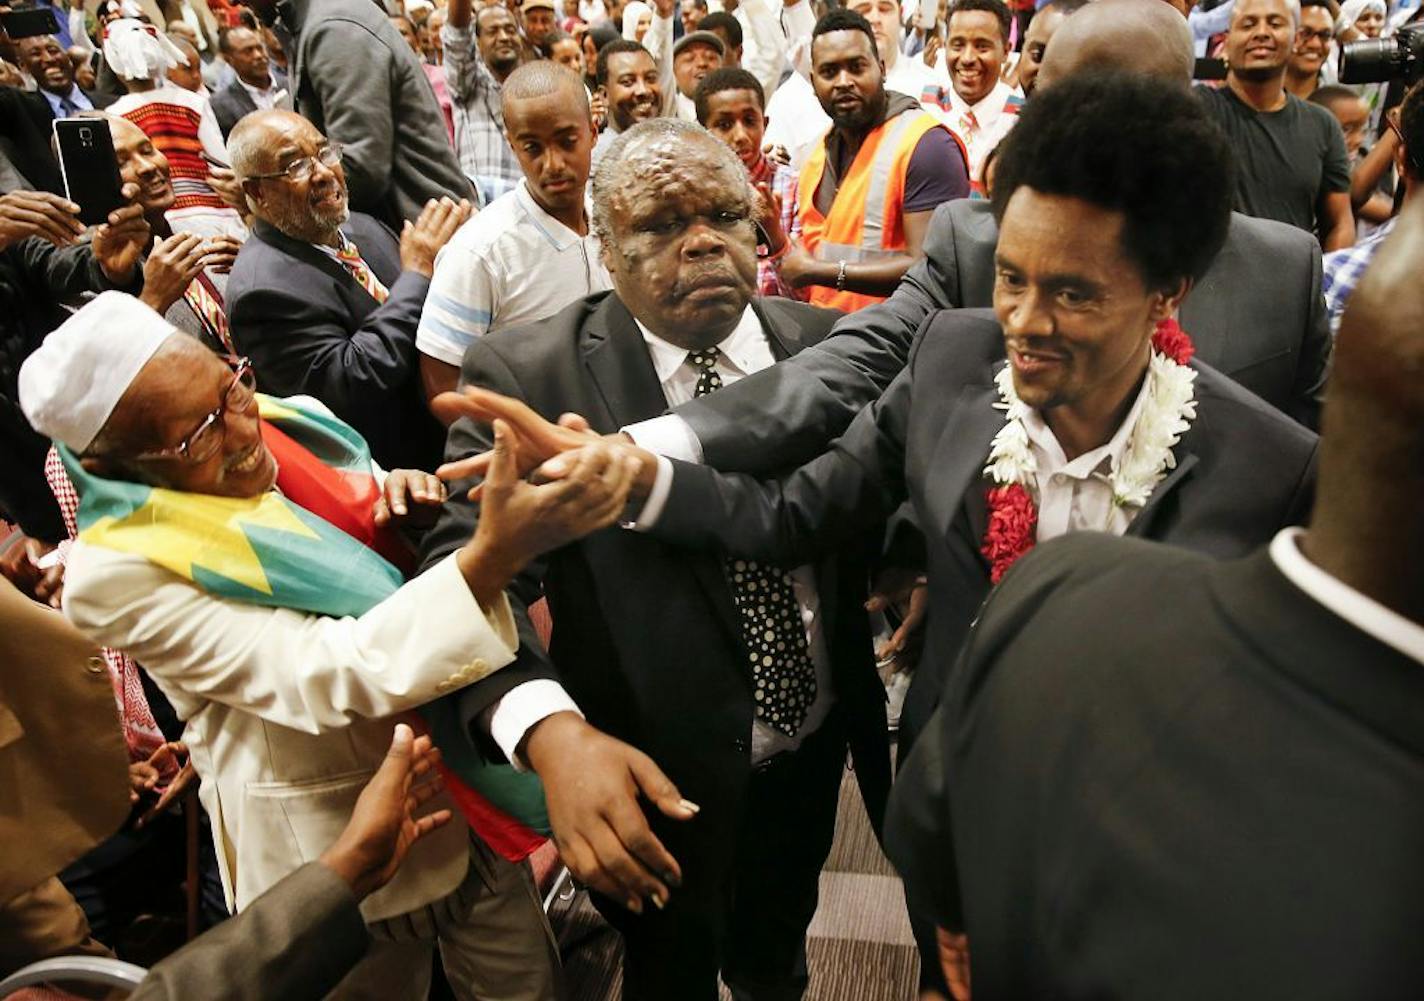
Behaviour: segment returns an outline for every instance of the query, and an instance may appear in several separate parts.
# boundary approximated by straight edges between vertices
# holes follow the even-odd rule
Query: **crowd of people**
[[[571,991],[529,858],[554,854],[622,939],[622,996],[631,999],[799,999],[818,982],[805,946],[847,781],[899,875],[919,958],[918,998],[1411,998],[1423,974],[1417,887],[1424,765],[1424,287],[1414,271],[1424,246],[1424,7],[1399,0],[811,0],[25,0],[0,12],[51,12],[49,30],[0,36],[0,843],[0,977],[51,956],[117,954],[152,967],[135,998],[553,999]],[[54,125],[88,122],[120,192],[97,218]],[[144,930],[186,902],[186,930],[163,938]]]

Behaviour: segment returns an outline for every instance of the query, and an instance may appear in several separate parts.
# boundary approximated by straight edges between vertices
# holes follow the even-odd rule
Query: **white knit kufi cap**
[[[21,408],[35,430],[81,454],[91,445],[135,377],[165,341],[180,333],[160,315],[130,295],[108,290],[83,307],[46,338],[43,344],[22,365],[18,378]]]

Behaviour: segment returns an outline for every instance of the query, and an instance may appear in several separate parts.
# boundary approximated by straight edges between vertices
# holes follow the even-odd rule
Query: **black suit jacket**
[[[53,110],[45,97],[36,92],[27,92],[8,87],[0,87],[0,145],[12,163],[36,189],[65,194],[59,165],[51,146]],[[102,109],[114,102],[112,97],[82,90],[96,109]]]
[[[692,401],[676,409],[699,438],[707,463],[721,469],[760,473],[809,458],[842,432],[859,410],[878,396],[903,369],[923,321],[936,309],[991,306],[997,226],[987,201],[956,200],[942,204],[932,218],[924,244],[926,258],[911,268],[888,301],[850,314],[838,324],[832,337],[791,363],[743,381],[714,397]],[[1183,304],[1180,322],[1196,343],[1196,357],[1307,426],[1315,428],[1332,344],[1321,289],[1321,255],[1313,236],[1286,224],[1233,214],[1226,244]]]
[[[726,889],[750,765],[749,743],[753,717],[751,677],[721,554],[689,552],[615,525],[551,554],[541,578],[555,626],[547,655],[524,622],[517,661],[462,692],[462,714],[471,722],[515,685],[539,677],[557,677],[595,726],[645,751],[703,811],[691,824],[669,822],[654,810],[649,821],[672,855],[684,861],[685,886],[673,899],[709,899]],[[536,327],[491,334],[467,348],[460,379],[517,397],[551,420],[567,410],[582,413],[600,433],[662,413],[667,403],[644,341],[627,309],[613,292],[578,301]],[[822,561],[816,566],[817,586],[838,705],[850,730],[862,795],[878,830],[889,778],[883,691],[874,672],[867,617],[861,609],[866,583],[864,563],[849,546],[844,559]],[[824,337],[838,314],[782,299],[757,299],[752,302],[767,331],[774,353],[783,358]],[[453,484],[442,518],[424,541],[427,565],[466,543],[474,528],[478,510],[464,498],[468,484]],[[488,450],[493,442],[487,426],[463,419],[451,427],[446,457],[453,459]],[[522,590],[525,601],[537,594],[538,572]],[[515,599],[518,619],[525,602]]]
[[[935,705],[943,678],[990,586],[988,565],[979,549],[988,523],[983,469],[993,437],[1004,424],[993,376],[1005,364],[1002,330],[987,310],[948,310],[933,315],[918,336],[910,363],[881,398],[860,414],[832,449],[788,476],[764,483],[744,474],[722,474],[712,467],[677,463],[674,484],[654,535],[687,544],[722,546],[736,554],[758,556],[794,565],[865,534],[908,498],[925,537],[931,607],[925,648],[902,715],[902,738],[919,732]],[[1313,496],[1316,436],[1210,368],[1193,361],[1198,416],[1173,450],[1177,464],[1130,523],[1128,534],[1165,541],[1217,557],[1239,557],[1270,539],[1280,528],[1303,521]]]
[[[209,102],[224,138],[228,136],[235,124],[246,115],[258,110],[251,96],[239,80],[235,77],[227,86],[211,94]],[[282,88],[287,87],[286,78],[273,66],[269,71],[275,87]]]
[[[1424,978],[1424,855],[1424,675],[1419,664],[1361,631],[1292,585],[1265,551],[1224,563],[1135,540],[1080,534],[1049,543],[1014,567],[986,605],[928,731],[905,763],[892,798],[887,850],[904,877],[913,910],[944,926],[968,926],[975,997],[1081,999],[1416,998]]]
[[[354,242],[369,267],[389,290],[389,298],[381,305],[344,268],[311,244],[292,239],[260,219],[239,253],[227,283],[226,302],[234,345],[252,360],[261,391],[280,396],[304,394],[318,398],[365,437],[377,462],[386,468],[434,469],[442,453],[444,430],[428,411],[419,378],[415,334],[430,279],[400,267],[399,241],[379,221],[354,212],[342,230]]]

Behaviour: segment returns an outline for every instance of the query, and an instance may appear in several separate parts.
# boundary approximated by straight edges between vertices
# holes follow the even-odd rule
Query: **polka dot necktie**
[[[726,567],[752,670],[756,718],[788,736],[796,735],[818,692],[815,671],[809,657],[805,630],[790,574],[773,564],[745,559],[727,558]],[[722,381],[714,366],[721,352],[713,348],[689,353],[686,360],[699,371],[694,396],[704,396],[722,387]]]

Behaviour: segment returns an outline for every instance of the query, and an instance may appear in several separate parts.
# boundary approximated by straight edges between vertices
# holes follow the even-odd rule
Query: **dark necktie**
[[[725,564],[752,670],[756,718],[790,737],[796,735],[818,692],[815,671],[809,656],[805,630],[790,574],[777,566],[763,562],[728,557]],[[687,360],[699,371],[694,396],[704,396],[722,387],[722,381],[714,366],[720,353],[716,347],[688,353]]]
[[[59,99],[60,117],[66,118],[75,116],[80,108],[67,96],[61,96]]]

